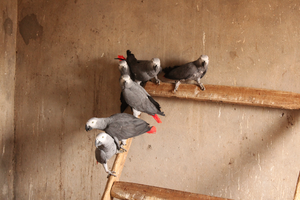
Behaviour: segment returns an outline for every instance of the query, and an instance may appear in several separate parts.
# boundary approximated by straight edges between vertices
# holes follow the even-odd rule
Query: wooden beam
[[[111,176],[108,178],[104,192],[102,198],[102,200],[109,200],[113,199],[110,194],[111,194],[111,188],[115,181],[118,181],[121,175],[123,167],[124,167],[126,159],[128,153],[132,142],[132,138],[128,138],[130,139],[127,139],[126,146],[122,146],[127,150],[127,152],[121,153],[116,156],[112,169],[112,171],[115,171],[117,176],[118,177]]]
[[[300,200],[300,172],[299,174],[296,187],[294,198],[294,200]]]
[[[111,191],[111,196],[112,196],[119,199],[126,200],[130,199],[131,200],[140,200],[149,199],[162,200],[162,199],[166,200],[170,199],[171,200],[181,199],[188,200],[222,200],[226,200],[223,198],[215,197],[199,194],[192,193],[181,191],[163,188],[145,185],[133,183],[117,181],[114,184]]]
[[[262,89],[258,89],[246,87],[220,86],[222,85],[209,85],[205,84],[206,91],[200,91],[199,86],[192,84],[182,84],[180,85],[176,94],[172,92],[174,88],[174,84],[162,82],[159,86],[151,82],[147,82],[145,88],[148,93],[152,96],[167,97],[174,97],[187,99],[191,99],[201,101],[222,102],[227,103],[244,105],[265,107],[285,109],[300,109],[300,94],[296,93],[281,91]]]

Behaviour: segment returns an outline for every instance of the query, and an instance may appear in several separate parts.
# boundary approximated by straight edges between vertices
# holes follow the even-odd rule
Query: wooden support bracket
[[[104,192],[102,198],[102,200],[109,200],[113,199],[111,196],[111,188],[115,181],[118,181],[121,175],[123,167],[124,167],[126,159],[128,153],[132,142],[132,138],[128,138],[130,139],[127,139],[126,146],[124,146],[127,151],[128,152],[121,153],[116,156],[112,169],[112,171],[115,171],[117,176],[118,177],[110,176],[108,178]]]
[[[203,101],[221,102],[235,104],[254,106],[267,107],[285,109],[300,109],[300,94],[296,93],[280,91],[273,90],[259,89],[244,87],[223,86],[219,85],[209,85],[205,84],[206,91],[200,91],[199,86],[192,84],[181,84],[178,89],[177,93],[173,94],[174,84],[162,82],[158,85],[148,81],[145,87],[146,91],[152,96],[167,97],[173,97]]]
[[[152,96],[167,97],[174,97],[186,99],[191,99],[201,101],[221,102],[234,104],[255,106],[275,108],[286,109],[300,109],[300,94],[296,93],[280,91],[243,87],[239,87],[215,85],[205,85],[206,90],[201,92],[199,86],[191,84],[181,84],[178,89],[177,93],[173,94],[174,84],[162,82],[158,85],[148,81],[144,89]],[[132,140],[130,137],[127,141],[126,148],[127,152],[119,154],[116,157],[112,170],[116,172],[117,176],[118,177],[110,176],[107,182],[102,198],[102,200],[110,200],[114,197],[121,199],[192,199],[215,200],[220,200],[224,198],[205,196],[207,195],[196,194],[180,191],[143,185],[139,184],[122,182],[118,181],[121,175]],[[300,200],[300,187],[298,183],[295,195],[295,200]]]
[[[124,200],[142,200],[146,199],[165,200],[177,200],[181,199],[188,200],[227,200],[223,198],[209,196],[205,195],[192,193],[181,191],[163,188],[145,185],[133,183],[126,182],[116,181],[113,186],[111,191],[111,195],[116,198]]]

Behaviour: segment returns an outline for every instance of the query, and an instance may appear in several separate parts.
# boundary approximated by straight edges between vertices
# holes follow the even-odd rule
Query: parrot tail
[[[118,55],[118,58],[115,58],[120,60],[118,61],[126,60],[126,58],[122,55]]]
[[[162,123],[162,122],[158,116],[157,114],[151,116],[158,122],[156,123]]]
[[[154,126],[152,126],[150,130],[146,133],[151,134],[157,133],[156,132],[156,127]]]

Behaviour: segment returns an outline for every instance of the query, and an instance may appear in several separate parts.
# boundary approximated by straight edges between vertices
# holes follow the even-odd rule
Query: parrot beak
[[[95,144],[96,148],[97,148],[103,144],[99,141],[95,141]]]
[[[93,129],[92,128],[92,127],[85,125],[85,129],[87,132]]]
[[[124,79],[121,85],[122,90],[126,88],[125,87],[126,81]]]

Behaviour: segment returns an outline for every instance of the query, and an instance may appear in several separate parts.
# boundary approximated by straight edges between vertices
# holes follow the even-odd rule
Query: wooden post
[[[294,198],[294,200],[300,200],[300,172],[299,174],[296,187]]]
[[[221,102],[235,104],[245,105],[266,107],[286,109],[300,109],[300,94],[296,93],[280,91],[263,89],[259,89],[244,87],[223,86],[219,85],[209,85],[205,84],[206,91],[200,91],[199,86],[192,84],[182,84],[180,85],[176,94],[172,92],[174,88],[174,84],[162,82],[158,85],[148,81],[145,87],[146,91],[152,96],[169,97],[175,97],[180,98],[191,99],[200,101],[204,101]]]
[[[108,178],[104,192],[102,198],[102,200],[109,200],[113,199],[111,196],[111,188],[115,181],[118,181],[121,175],[123,167],[124,167],[126,159],[128,153],[132,142],[132,138],[128,138],[130,139],[127,139],[126,146],[123,146],[126,148],[127,152],[121,153],[116,156],[112,169],[112,171],[115,171],[117,176],[118,177],[111,176]]]
[[[223,198],[209,196],[205,195],[192,193],[181,191],[163,188],[145,185],[133,183],[117,181],[114,184],[111,191],[111,195],[116,198],[118,198],[124,200],[143,200],[147,199],[164,200],[180,200],[178,199],[187,200],[227,200]]]

